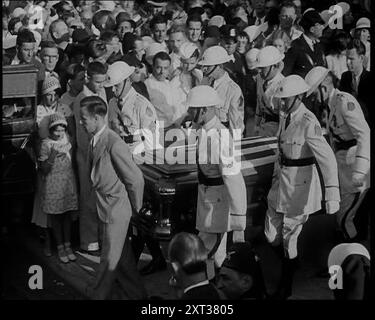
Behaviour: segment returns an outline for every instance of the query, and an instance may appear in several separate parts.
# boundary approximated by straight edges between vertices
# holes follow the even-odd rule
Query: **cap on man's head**
[[[309,31],[309,29],[317,24],[325,25],[325,21],[322,18],[318,11],[312,9],[304,13],[300,22],[300,24],[305,31]]]
[[[224,41],[229,40],[236,40],[236,37],[238,34],[237,28],[233,25],[231,25],[227,24],[229,25],[224,25],[220,28],[220,32],[222,37]]]
[[[88,32],[84,29],[78,28],[73,31],[72,38],[73,43],[84,43],[89,41],[91,37],[90,36]]]
[[[211,26],[207,26],[204,34],[205,38],[221,38],[220,28],[214,25],[209,25]]]
[[[246,242],[239,243],[234,243],[227,252],[227,256],[224,261],[222,265],[224,267],[235,270],[242,273],[248,274],[254,276],[259,272],[258,258],[254,252],[250,243]]]

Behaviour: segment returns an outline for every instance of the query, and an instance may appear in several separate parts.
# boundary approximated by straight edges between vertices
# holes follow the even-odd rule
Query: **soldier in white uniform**
[[[122,137],[123,137],[133,151],[136,146],[142,144],[145,149],[153,149],[156,143],[154,140],[157,127],[156,112],[150,101],[140,94],[132,87],[130,77],[135,69],[122,61],[118,61],[109,66],[107,74],[108,80],[105,87],[114,87],[115,97],[109,101],[108,114],[108,119],[110,127]]]
[[[260,77],[257,77],[257,101],[255,123],[256,126],[255,133],[257,135],[268,137],[276,136],[279,126],[279,121],[280,99],[275,99],[274,95],[281,81],[284,77],[281,72],[284,66],[283,62],[284,56],[275,46],[268,46],[261,49],[257,57],[257,61],[253,67],[259,69]]]
[[[246,211],[247,207],[245,182],[241,172],[241,164],[235,158],[233,141],[228,129],[224,126],[216,115],[215,109],[221,102],[217,93],[212,87],[201,85],[191,89],[187,97],[188,112],[194,124],[198,129],[198,193],[196,227],[199,231],[199,235],[209,252],[208,274],[210,280],[214,275],[214,262],[216,267],[220,267],[226,256],[226,235],[228,231],[233,231],[233,242],[244,241],[244,232],[246,225]]]
[[[277,293],[279,298],[286,298],[291,295],[293,275],[297,264],[297,240],[304,224],[312,213],[325,209],[327,213],[332,214],[338,211],[340,198],[339,193],[337,166],[333,151],[323,136],[320,124],[314,114],[308,110],[302,102],[304,95],[310,88],[300,76],[292,75],[282,80],[274,97],[282,99],[282,111],[286,114],[281,118],[280,129],[278,134],[279,148],[279,159],[276,163],[271,189],[268,195],[268,207],[265,223],[265,234],[268,241],[274,246],[283,249],[283,262],[282,279]]]
[[[243,132],[244,128],[244,100],[242,92],[239,86],[231,79],[229,75],[224,69],[224,64],[231,60],[226,50],[220,46],[213,46],[205,50],[201,60],[198,64],[202,66],[203,75],[204,77],[203,81],[208,82],[218,93],[221,100],[220,106],[216,109],[217,116],[223,125],[232,130],[239,129]]]
[[[331,144],[335,153],[338,165],[341,198],[340,209],[337,215],[337,222],[346,240],[352,239],[357,236],[358,231],[354,222],[354,218],[370,186],[370,129],[358,102],[351,94],[335,89],[332,79],[332,74],[328,69],[321,67],[314,67],[306,76],[306,80],[312,87],[311,92],[315,91],[321,103],[327,103],[330,109],[328,120]]]

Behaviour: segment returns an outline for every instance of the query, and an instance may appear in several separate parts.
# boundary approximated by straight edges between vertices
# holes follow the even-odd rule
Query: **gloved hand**
[[[230,230],[242,232],[244,232],[244,231],[246,227],[246,215],[232,215],[231,213],[230,218]]]
[[[326,212],[329,214],[333,214],[337,212],[339,210],[340,206],[339,201],[335,201],[329,200],[331,201],[326,201]]]
[[[352,175],[352,182],[354,187],[359,187],[363,186],[364,182],[365,175],[361,173],[355,172]]]
[[[244,233],[244,231],[233,231],[233,243],[241,242],[245,242]]]

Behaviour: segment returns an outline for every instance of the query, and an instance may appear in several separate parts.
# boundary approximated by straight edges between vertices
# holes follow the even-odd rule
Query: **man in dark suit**
[[[283,72],[284,76],[295,74],[304,78],[311,69],[316,66],[326,66],[325,56],[319,40],[321,38],[324,27],[324,22],[319,14],[316,10],[310,10],[303,15],[300,24],[304,28],[304,33],[298,38],[292,42],[291,47],[287,52],[284,61],[284,67]]]
[[[340,91],[343,91],[349,93],[355,97],[360,104],[366,119],[368,115],[368,110],[370,103],[371,95],[370,95],[372,84],[370,77],[370,73],[364,67],[364,62],[366,51],[365,47],[361,41],[357,39],[354,39],[347,49],[347,59],[348,71],[344,72],[341,79],[340,84]]]
[[[182,300],[193,300],[197,299],[202,300],[219,300],[222,296],[213,284],[210,283],[206,275],[207,261],[207,251],[202,240],[196,235],[190,233],[182,232],[174,236],[169,245],[168,252],[170,262],[173,270],[173,274],[170,280],[170,284],[177,292],[177,296]]]
[[[245,68],[242,56],[236,50],[238,42],[236,38],[238,34],[236,27],[232,25],[225,25],[220,28],[222,39],[222,45],[226,50],[230,58],[230,60],[226,63],[224,65],[225,70],[229,73],[230,77],[239,85],[242,90],[244,90],[244,82]]]
[[[107,128],[105,117],[107,113],[107,106],[103,99],[97,96],[85,97],[81,102],[81,122],[87,132],[93,136],[90,142],[88,161],[90,176],[97,199],[96,203],[99,217],[102,223],[102,247],[99,267],[97,271],[95,285],[86,287],[86,292],[89,297],[97,300],[108,299],[146,299],[146,293],[140,276],[137,270],[134,256],[127,233],[132,212],[138,213],[142,207],[144,184],[142,173],[133,160],[129,149],[125,142],[113,131]]]

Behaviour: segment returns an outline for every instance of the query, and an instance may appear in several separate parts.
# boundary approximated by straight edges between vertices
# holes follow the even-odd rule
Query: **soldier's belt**
[[[279,161],[282,166],[293,167],[298,167],[307,166],[315,164],[315,157],[312,157],[300,159],[290,159],[283,156],[281,156],[279,160]]]
[[[357,141],[356,139],[352,139],[352,140],[336,142],[334,143],[336,152],[337,151],[342,150],[347,150],[356,145],[357,145]]]
[[[202,170],[198,170],[198,178],[199,184],[202,184],[206,186],[214,186],[223,185],[224,183],[222,177],[211,178],[204,175],[201,171]]]
[[[279,116],[277,115],[272,114],[274,115],[272,115],[264,113],[263,116],[263,120],[264,118],[265,122],[279,122]]]

